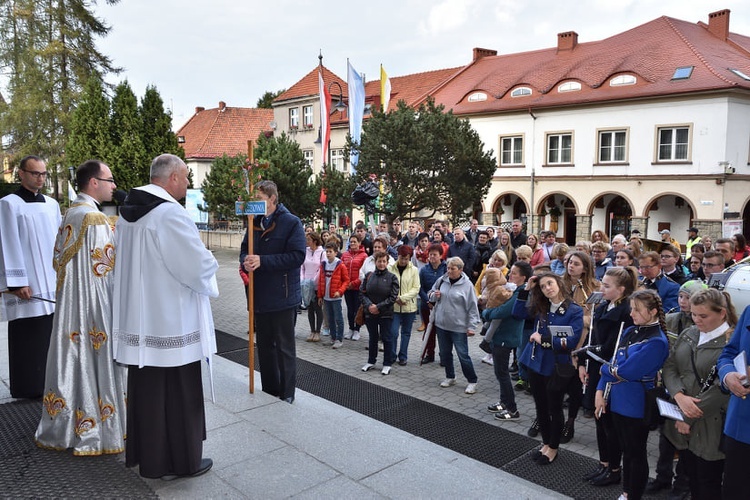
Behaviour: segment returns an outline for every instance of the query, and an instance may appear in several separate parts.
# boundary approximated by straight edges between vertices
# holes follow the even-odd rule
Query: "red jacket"
[[[334,298],[334,295],[337,291],[342,299],[344,294],[349,283],[349,279],[346,268],[341,261],[339,261],[332,272],[329,290],[329,298]],[[321,266],[317,291],[317,298],[324,298],[324,296],[326,285],[326,276],[327,272],[325,268],[327,261],[325,261]]]
[[[348,290],[359,290],[361,283],[359,279],[359,275],[360,269],[368,256],[363,246],[360,246],[359,251],[352,253],[351,249],[350,249],[343,253],[341,258],[342,262],[346,267],[349,274],[348,279]]]

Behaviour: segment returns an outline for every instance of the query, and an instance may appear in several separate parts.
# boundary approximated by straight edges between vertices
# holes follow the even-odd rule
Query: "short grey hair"
[[[628,242],[626,238],[623,234],[617,234],[612,238],[612,242],[619,241],[620,241],[624,244],[627,244]]]
[[[150,178],[164,180],[168,179],[171,174],[179,170],[184,164],[183,160],[177,156],[172,154],[163,154],[158,156],[152,161],[150,169]]]
[[[464,266],[464,262],[463,261],[460,257],[454,256],[455,257],[451,257],[446,260],[446,267],[450,267],[454,266],[460,270],[463,270]]]

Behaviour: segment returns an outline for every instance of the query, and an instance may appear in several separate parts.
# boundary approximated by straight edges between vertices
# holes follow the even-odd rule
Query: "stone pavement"
[[[499,422],[486,410],[486,406],[499,400],[499,387],[492,366],[480,362],[485,353],[478,348],[481,336],[469,337],[469,349],[478,377],[477,394],[469,395],[463,393],[466,383],[454,354],[454,362],[456,369],[457,385],[446,389],[440,388],[439,384],[445,377],[444,369],[436,362],[419,367],[419,354],[422,333],[415,331],[421,321],[415,322],[409,347],[409,357],[407,366],[394,365],[389,376],[381,376],[380,369],[382,365],[382,353],[379,352],[377,368],[365,373],[360,369],[367,360],[367,328],[362,326],[360,341],[345,340],[342,349],[334,350],[319,343],[309,343],[305,341],[310,332],[306,311],[302,311],[298,316],[296,332],[297,357],[335,370],[441,406],[485,422],[525,435],[534,417],[535,412],[532,396],[516,392],[516,399],[521,416],[520,420]],[[244,338],[248,329],[245,297],[238,271],[238,251],[229,249],[215,249],[214,254],[221,265],[217,277],[221,295],[212,302],[216,329]],[[594,419],[586,419],[580,411],[575,426],[575,436],[570,443],[561,445],[562,450],[570,450],[598,460]],[[648,446],[650,469],[653,473],[658,455],[658,433],[651,432]],[[346,323],[346,308],[344,304],[344,317]]]

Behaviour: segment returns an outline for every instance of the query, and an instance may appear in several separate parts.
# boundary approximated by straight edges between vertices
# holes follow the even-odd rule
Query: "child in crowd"
[[[484,275],[484,286],[479,299],[484,305],[486,309],[496,308],[508,301],[511,297],[516,287],[513,283],[508,283],[500,268],[486,268]],[[489,322],[485,323],[484,328],[486,331],[484,338],[480,344],[480,348],[488,354],[481,361],[485,363],[492,364],[492,354],[491,341],[494,334],[502,321],[501,319],[496,319]]]
[[[323,272],[319,273],[319,279],[317,293],[319,305],[325,304],[326,315],[329,322],[331,339],[327,345],[331,345],[333,349],[339,349],[342,345],[344,329],[342,307],[342,299],[349,283],[349,277],[346,267],[336,255],[338,251],[338,245],[334,242],[329,241],[325,246],[326,260],[322,267]]]

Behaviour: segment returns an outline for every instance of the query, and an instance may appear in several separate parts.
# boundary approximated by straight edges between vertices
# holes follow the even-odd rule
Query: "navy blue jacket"
[[[544,376],[551,376],[556,363],[563,363],[572,364],[570,352],[575,349],[583,330],[583,308],[576,303],[568,300],[554,313],[549,312],[542,317],[532,318],[539,323],[538,331],[542,337],[542,345],[537,345],[532,340],[525,346],[519,361],[526,365],[529,369]],[[527,299],[530,291],[523,289],[519,293],[512,312],[513,317],[517,319],[526,319],[532,317],[527,308]],[[547,325],[560,326],[571,326],[573,331],[572,336],[564,337],[551,336]]]
[[[476,259],[475,247],[465,238],[460,242],[454,242],[450,244],[447,256],[449,258],[455,256],[461,258],[464,264],[464,272],[470,277],[471,277]]]
[[[274,312],[296,307],[301,303],[300,268],[305,259],[306,245],[304,230],[300,219],[288,211],[283,204],[279,204],[274,212],[268,216],[256,216],[254,222],[254,254],[260,256],[260,267],[254,271],[255,280],[254,293],[254,309],[256,313]],[[248,253],[247,231],[241,245],[240,260],[241,266]]]
[[[678,284],[670,278],[662,274],[657,277],[653,282],[642,281],[642,286],[647,289],[655,290],[661,298],[664,312],[668,313],[674,310],[679,310],[678,300],[680,285]]]
[[[447,269],[446,263],[443,260],[435,270],[429,262],[419,270],[420,286],[419,296],[422,302],[422,307],[427,307],[426,305],[429,301],[428,294],[437,280],[446,273]]]

